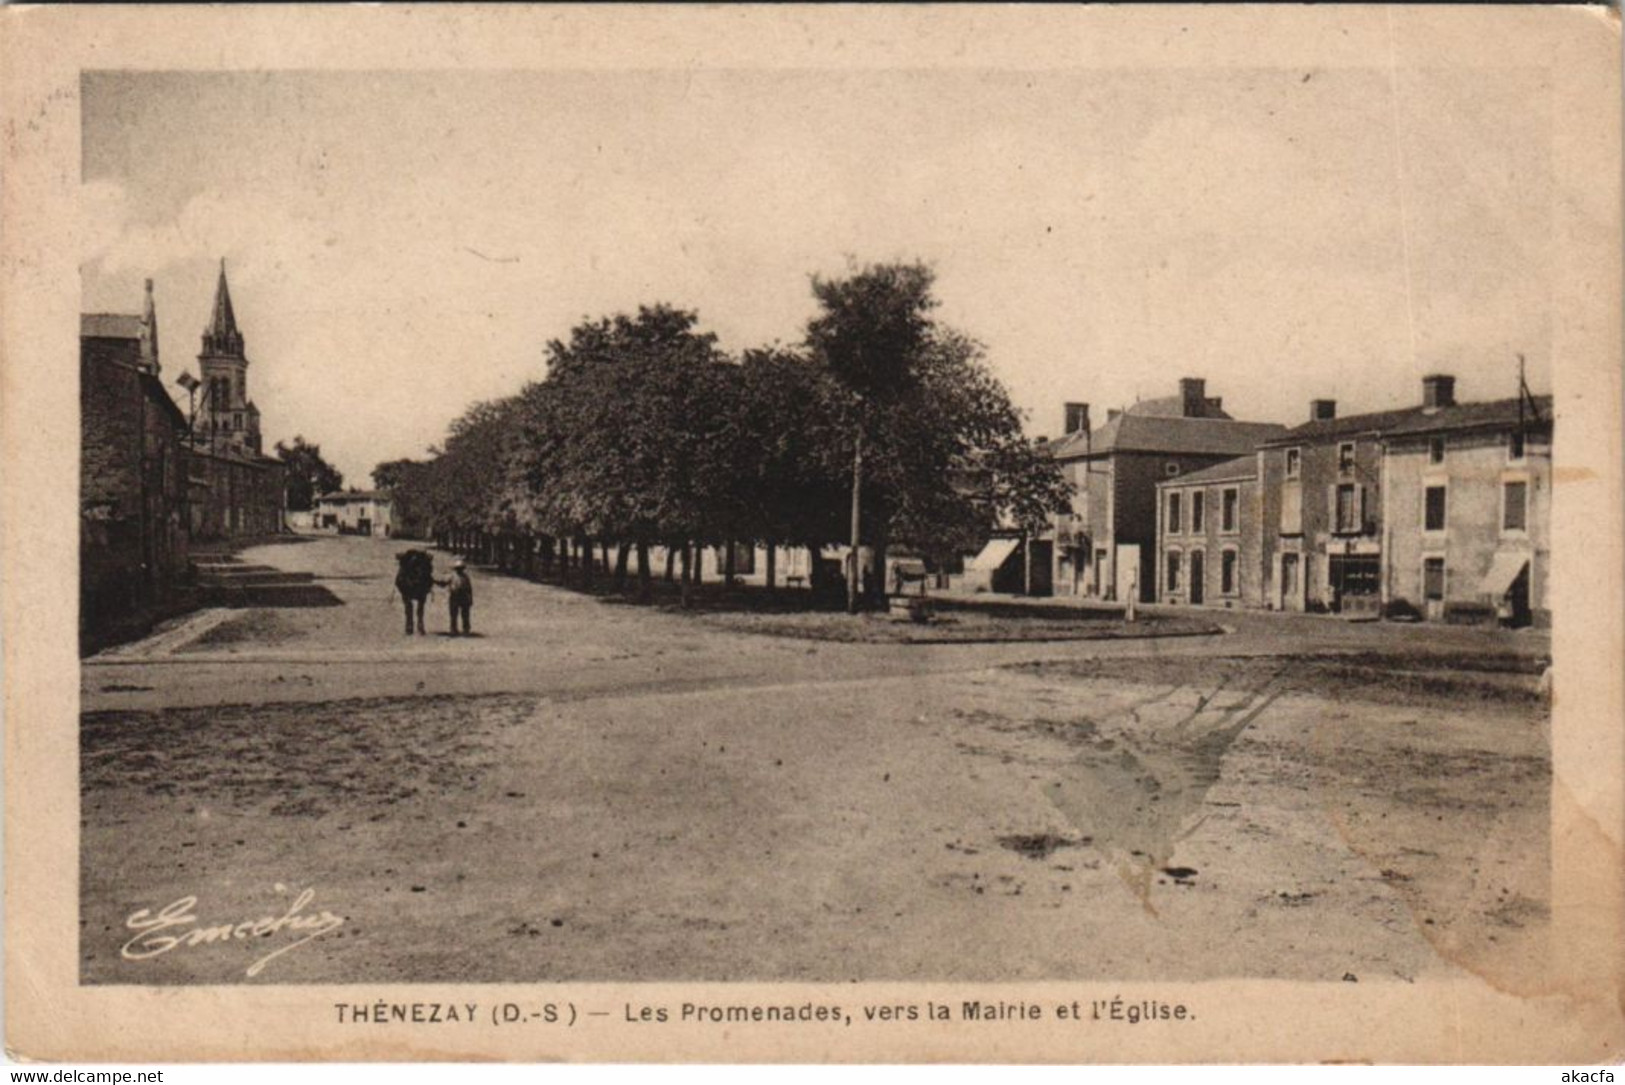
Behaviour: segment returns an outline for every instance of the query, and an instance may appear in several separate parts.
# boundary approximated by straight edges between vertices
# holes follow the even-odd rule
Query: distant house
[[[357,492],[337,492],[319,496],[314,511],[314,529],[339,534],[389,537],[392,531],[390,494],[382,491],[361,491]]]
[[[1228,607],[1263,607],[1265,577],[1261,528],[1257,454],[1250,454],[1159,483],[1157,583],[1156,599],[1162,603]]]
[[[1109,411],[1105,425],[1092,429],[1087,403],[1065,404],[1065,434],[1048,448],[1075,489],[1070,513],[1056,517],[1050,537],[1033,542],[1035,562],[1052,563],[1054,592],[1121,600],[1135,583],[1141,601],[1153,601],[1157,586],[1158,484],[1253,453],[1259,445],[1284,433],[1283,425],[1236,421],[1222,409],[1222,399],[1206,397],[1204,379],[1181,379],[1179,395],[1139,402],[1125,411]]]

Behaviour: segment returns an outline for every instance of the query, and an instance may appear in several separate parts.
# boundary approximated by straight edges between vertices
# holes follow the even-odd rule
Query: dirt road
[[[86,663],[83,681],[82,975],[92,983],[240,982],[271,952],[251,982],[1151,978],[1274,977],[1401,982],[1466,968],[1505,988],[1538,982],[1547,908],[1549,734],[1529,661],[1546,651],[1539,635],[1350,625],[1316,618],[1226,614],[1227,637],[1003,645],[849,645],[753,636],[476,572],[475,638],[404,637],[389,592],[392,543],[328,539],[261,550],[247,558],[316,574],[344,606],[220,614]]]

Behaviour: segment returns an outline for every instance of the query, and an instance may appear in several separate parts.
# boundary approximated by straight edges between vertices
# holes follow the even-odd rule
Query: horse
[[[424,609],[426,601],[434,586],[433,567],[433,558],[428,552],[418,549],[410,549],[397,554],[398,570],[394,585],[402,598],[405,614],[405,633],[410,636],[414,631],[414,603],[416,616],[416,632],[421,635],[425,633],[424,624]]]

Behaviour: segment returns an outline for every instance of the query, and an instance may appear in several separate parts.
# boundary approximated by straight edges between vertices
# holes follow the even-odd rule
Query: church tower
[[[202,351],[199,356],[202,401],[199,405],[198,433],[212,449],[258,454],[261,450],[259,410],[247,396],[246,385],[247,360],[242,336],[237,327],[222,258],[211,319],[202,336]]]

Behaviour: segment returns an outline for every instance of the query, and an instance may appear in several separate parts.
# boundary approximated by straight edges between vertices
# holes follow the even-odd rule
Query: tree
[[[1022,434],[1022,420],[1003,386],[987,368],[984,349],[971,338],[931,320],[933,273],[920,263],[869,266],[840,281],[813,280],[822,311],[808,326],[807,349],[848,395],[836,398],[834,409],[848,420],[823,442],[850,463],[850,548],[855,555],[866,541],[874,554],[873,595],[882,594],[886,550],[895,543],[942,562],[981,543],[990,529],[1002,522],[1030,530],[1067,505],[1071,490],[1055,463]],[[853,560],[848,577],[848,609],[857,609],[860,590],[858,561]]]
[[[524,392],[514,475],[539,520],[589,547],[593,540],[620,545],[623,558],[633,546],[639,554],[640,595],[650,596],[647,550],[655,544],[686,547],[728,530],[742,517],[729,469],[736,461],[737,368],[716,348],[714,335],[699,332],[697,314],[662,304],[577,325],[568,340],[549,343],[549,377]]]
[[[930,329],[928,313],[937,304],[931,294],[934,274],[926,265],[892,263],[862,267],[844,279],[828,280],[815,276],[811,287],[823,311],[809,323],[806,338],[808,349],[851,394],[849,409],[852,438],[848,612],[859,610],[861,589],[860,553],[865,452],[885,418],[914,382],[916,368]],[[877,577],[884,564],[884,545],[875,546]]]
[[[279,441],[274,447],[275,454],[285,465],[286,504],[289,511],[308,511],[314,508],[316,497],[338,491],[343,487],[343,475],[322,457],[319,445],[306,442],[302,436],[295,436],[290,446]]]
[[[425,462],[405,458],[380,463],[370,472],[374,487],[390,494],[393,534],[409,538],[420,538],[428,531],[429,523],[427,486],[431,465]]]

